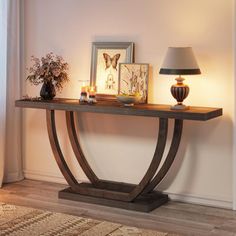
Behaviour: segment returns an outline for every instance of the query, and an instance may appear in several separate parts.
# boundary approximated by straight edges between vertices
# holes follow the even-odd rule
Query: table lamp
[[[171,107],[171,109],[176,110],[185,110],[189,108],[182,103],[184,99],[188,96],[189,92],[189,87],[183,83],[184,79],[181,75],[192,75],[201,74],[201,72],[199,68],[191,47],[169,47],[166,54],[164,61],[159,73],[161,74],[174,75],[178,75],[180,76],[176,78],[177,83],[176,84],[171,86],[171,93],[173,97],[177,100],[177,104]]]

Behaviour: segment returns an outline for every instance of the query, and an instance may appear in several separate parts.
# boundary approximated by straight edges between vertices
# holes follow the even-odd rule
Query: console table
[[[148,212],[163,204],[168,201],[168,196],[158,191],[154,191],[154,189],[166,175],[174,160],[180,143],[183,125],[183,120],[193,120],[206,121],[222,115],[222,108],[192,107],[188,110],[182,111],[171,110],[169,105],[141,104],[130,107],[125,107],[121,104],[115,101],[101,101],[94,105],[83,104],[79,104],[78,100],[72,99],[36,100],[23,99],[15,102],[16,107],[42,109],[46,110],[47,129],[52,150],[56,161],[63,175],[70,187],[59,192],[59,198],[86,202],[111,206],[133,210]],[[103,113],[117,115],[144,116],[149,117],[157,117],[159,120],[159,127],[158,138],[153,158],[147,170],[139,184],[133,184],[123,183],[99,179],[88,163],[82,149],[79,141],[78,132],[75,127],[74,112],[80,112]],[[61,149],[57,135],[55,120],[55,110],[61,110],[65,111],[68,134],[74,153],[82,169],[91,183],[79,183],[72,173],[66,162]],[[168,119],[174,119],[175,121],[171,145],[162,165],[157,172],[157,170],[161,162],[165,148],[167,138],[168,124]]]

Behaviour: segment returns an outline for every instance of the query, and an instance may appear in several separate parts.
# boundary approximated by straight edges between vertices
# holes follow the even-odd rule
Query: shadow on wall
[[[200,147],[204,149],[215,150],[215,153],[222,149],[227,149],[227,146],[232,145],[232,144],[227,143],[232,140],[230,137],[225,137],[224,134],[233,133],[232,128],[233,124],[231,119],[228,117],[221,117],[216,119],[204,122],[198,121],[185,121],[184,124],[182,138],[179,149],[174,162],[169,171],[161,183],[157,186],[158,190],[164,191],[168,189],[171,185],[177,176],[186,157],[189,159],[187,168],[184,174],[184,178],[181,178],[183,189],[178,189],[178,194],[186,194],[186,188],[190,193],[194,186],[194,181],[198,176],[200,172],[199,167],[198,169],[199,156],[206,152],[201,152]],[[209,173],[208,178],[214,178],[214,173],[211,177],[211,168],[214,168],[214,163],[218,160],[216,155],[209,154],[209,155],[202,157],[206,160],[212,164],[212,166],[205,167]],[[222,129],[222,123],[226,123],[224,124],[225,129],[219,131],[219,129]],[[219,158],[227,158],[228,154]],[[221,135],[219,138],[219,133]]]
[[[113,116],[101,114],[79,114],[79,129],[83,139],[84,135],[92,137],[94,141],[100,143],[96,147],[112,145],[104,150],[91,150],[92,145],[88,142],[89,138],[83,140],[82,145],[87,153],[91,163],[96,169],[102,173],[105,166],[99,166],[101,158],[97,155],[102,153],[104,158],[111,161],[110,165],[117,160],[115,168],[125,168],[121,165],[126,165],[127,171],[129,164],[131,169],[126,175],[136,175],[132,169],[137,168],[136,173],[145,173],[149,165],[155,149],[158,132],[158,119],[154,118],[123,116]],[[216,156],[213,152],[209,153],[205,150],[215,150],[216,154],[218,149],[223,149],[229,145],[230,138],[224,137],[224,134],[232,133],[232,120],[226,117],[219,118],[204,122],[200,121],[184,121],[184,125],[181,143],[174,162],[167,175],[159,185],[158,190],[165,190],[169,188],[177,176],[181,168],[184,158],[188,158],[187,168],[181,181],[181,186],[185,186],[183,190],[179,189],[180,194],[186,190],[190,191],[193,187],[193,183],[200,173],[199,167],[199,163],[204,157],[209,161],[215,161],[218,159],[209,160]],[[163,158],[165,158],[168,152],[173,130],[173,119],[169,123],[169,128],[168,139],[165,153]],[[142,175],[138,175],[138,178],[132,177],[138,183]],[[100,140],[105,137],[105,144]],[[206,153],[210,155],[205,157]],[[200,145],[201,150],[198,149]],[[129,153],[129,147],[131,150]],[[118,154],[113,152],[119,152]],[[223,121],[224,125],[221,124]],[[117,170],[114,171],[111,175]]]
[[[139,138],[152,139],[157,135],[159,119],[151,117],[131,116],[114,115],[85,113],[78,113],[77,119],[78,121],[78,125],[80,132],[85,133],[89,133],[94,135],[113,136],[121,136],[125,138],[127,137],[141,139]]]

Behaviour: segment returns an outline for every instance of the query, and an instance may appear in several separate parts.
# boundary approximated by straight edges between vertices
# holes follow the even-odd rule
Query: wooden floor
[[[236,212],[229,210],[201,206],[176,202],[171,202],[149,213],[142,213],[107,207],[59,199],[57,198],[58,191],[66,187],[65,185],[39,181],[25,180],[17,183],[4,185],[2,189],[0,189],[0,201],[2,202],[54,211],[103,220],[111,221],[133,226],[151,229],[155,229],[161,231],[183,235],[194,235],[198,236],[209,235],[229,236],[236,235]]]

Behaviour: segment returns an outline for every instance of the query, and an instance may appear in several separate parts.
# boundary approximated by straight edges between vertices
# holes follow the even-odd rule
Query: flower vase
[[[40,91],[40,95],[42,99],[47,100],[51,100],[55,97],[56,93],[55,87],[54,86],[52,82],[50,81],[46,82],[44,82]]]

